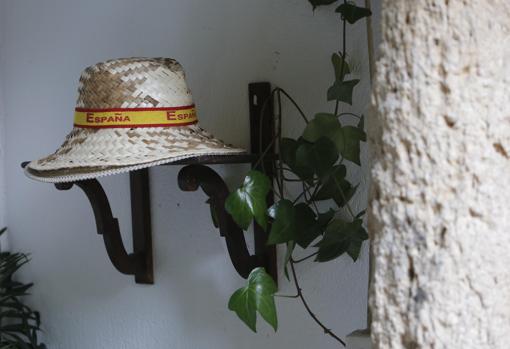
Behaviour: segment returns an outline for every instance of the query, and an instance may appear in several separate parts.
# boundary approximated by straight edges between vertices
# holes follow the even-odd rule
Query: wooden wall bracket
[[[178,184],[182,191],[195,191],[200,187],[209,198],[209,202],[217,217],[220,234],[225,239],[232,264],[241,277],[246,278],[255,267],[264,267],[277,283],[277,270],[276,247],[267,245],[269,226],[266,232],[254,222],[255,255],[251,255],[248,250],[243,230],[239,228],[225,208],[225,201],[229,194],[229,189],[221,177],[212,168],[199,164],[193,164],[185,167],[178,173]],[[274,174],[274,146],[272,142],[274,134],[274,125],[273,104],[271,98],[271,84],[265,83],[254,83],[249,86],[250,126],[251,150],[253,154],[260,154],[269,147],[265,162],[257,166],[258,156],[252,157],[251,162],[252,166],[257,165],[256,169],[261,170],[263,165],[265,174],[273,181]],[[274,203],[273,192],[267,196],[268,207]]]
[[[200,187],[209,198],[209,203],[214,211],[217,218],[220,234],[225,240],[232,264],[236,270],[242,277],[247,278],[251,270],[258,266],[263,265],[256,255],[250,255],[245,239],[243,230],[239,228],[232,218],[225,210],[225,201],[229,195],[229,191],[227,186],[221,177],[211,168],[203,165],[189,165],[180,170],[178,177],[178,184],[182,191],[195,191]]]
[[[266,245],[268,233],[255,223],[254,227],[255,250],[253,255],[249,252],[243,231],[235,223],[232,218],[226,211],[224,203],[230,191],[223,180],[208,164],[250,163],[254,166],[257,162],[259,153],[269,147],[264,164],[260,163],[256,169],[260,169],[263,164],[266,175],[272,180],[274,175],[274,146],[271,146],[274,133],[274,125],[273,106],[270,98],[271,88],[268,82],[249,84],[249,94],[251,141],[251,154],[245,154],[222,156],[204,156],[181,160],[167,165],[185,165],[178,174],[178,184],[182,191],[195,191],[200,187],[209,197],[215,211],[221,236],[225,238],[231,261],[235,269],[242,277],[247,278],[253,267],[263,266],[277,282],[276,247]],[[120,232],[118,221],[113,215],[106,193],[97,179],[55,184],[58,190],[70,190],[75,184],[85,193],[93,209],[98,234],[102,235],[109,258],[116,269],[121,273],[135,276],[135,283],[154,284],[149,177],[148,168],[130,172],[130,181],[133,251],[131,254],[126,251]],[[267,200],[270,206],[273,202],[273,193],[269,193]],[[27,161],[21,167],[26,167]]]
[[[153,284],[153,270],[152,239],[150,213],[150,194],[148,169],[130,172],[131,209],[133,245],[133,253],[127,253],[120,232],[118,220],[113,215],[106,193],[98,180],[94,179],[85,180],[68,183],[59,183],[54,186],[60,190],[70,190],[74,184],[84,191],[92,207],[96,223],[97,234],[102,235],[108,256],[116,269],[123,274],[134,275],[136,283],[147,284]]]

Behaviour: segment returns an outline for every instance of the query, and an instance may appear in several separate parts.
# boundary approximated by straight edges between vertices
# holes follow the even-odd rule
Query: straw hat
[[[177,161],[186,158],[207,155],[227,155],[245,152],[244,150],[231,147],[211,135],[199,127],[191,93],[186,83],[184,71],[177,61],[167,58],[127,58],[106,61],[87,68],[82,73],[79,84],[77,105],[74,120],[74,128],[57,151],[51,155],[31,162],[25,168],[25,172],[30,178],[52,183],[75,181],[124,172]]]

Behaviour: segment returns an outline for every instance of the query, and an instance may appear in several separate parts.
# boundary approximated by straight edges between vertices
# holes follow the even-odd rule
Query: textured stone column
[[[374,94],[375,114],[369,122],[370,149],[373,157],[369,225],[373,240],[374,267],[371,291],[372,333],[374,348],[510,349],[510,0],[383,0],[381,57],[378,63]]]

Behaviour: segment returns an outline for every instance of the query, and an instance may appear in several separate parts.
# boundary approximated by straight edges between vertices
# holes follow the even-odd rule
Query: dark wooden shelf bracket
[[[150,199],[148,169],[130,172],[131,207],[133,244],[133,253],[127,253],[120,232],[118,220],[113,215],[106,193],[97,179],[91,179],[68,183],[59,183],[54,186],[60,190],[70,190],[74,184],[82,189],[88,198],[93,210],[98,234],[102,235],[108,256],[116,269],[123,274],[134,275],[136,283],[147,284],[153,284],[152,245],[150,210]]]
[[[254,228],[255,254],[251,255],[248,250],[243,230],[239,228],[225,208],[225,201],[229,194],[229,189],[221,177],[212,169],[206,166],[198,164],[193,164],[182,168],[178,175],[178,184],[182,191],[195,191],[200,187],[209,198],[209,203],[215,212],[220,234],[225,239],[232,264],[236,270],[243,278],[247,278],[250,272],[256,267],[264,267],[277,283],[276,247],[266,245],[268,233],[255,223]],[[257,154],[262,152],[269,146],[268,159],[264,163],[264,172],[272,180],[274,176],[274,146],[271,146],[274,133],[274,120],[272,100],[270,98],[271,88],[269,83],[254,83],[249,85],[250,124],[251,134],[251,152]],[[267,199],[268,206],[273,204],[273,195],[271,192]],[[256,165],[258,156],[251,160],[252,166]],[[262,162],[256,169],[261,170]]]
[[[259,260],[256,255],[250,255],[246,243],[243,230],[239,228],[224,208],[226,199],[229,194],[229,191],[223,179],[212,169],[203,165],[189,165],[180,170],[178,177],[178,184],[182,191],[195,191],[200,187],[209,198],[209,202],[215,212],[217,218],[220,235],[225,238],[228,251],[233,265],[236,270],[242,277],[246,278],[252,269],[261,265]]]

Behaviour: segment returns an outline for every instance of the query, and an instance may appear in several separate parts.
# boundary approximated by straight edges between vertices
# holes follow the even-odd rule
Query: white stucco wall
[[[212,226],[203,193],[181,193],[176,184],[177,166],[151,169],[153,232],[155,260],[155,286],[135,285],[133,279],[115,271],[108,260],[101,238],[96,234],[91,209],[83,193],[77,189],[62,193],[49,186],[26,179],[19,166],[20,162],[42,156],[56,149],[71,127],[79,73],[86,66],[105,59],[126,56],[169,56],[178,59],[185,67],[198,109],[201,125],[224,140],[242,146],[249,145],[247,86],[249,82],[266,80],[285,88],[301,103],[308,114],[333,108],[325,103],[325,92],[333,77],[328,57],[340,44],[340,23],[331,8],[318,10],[314,15],[306,0],[215,1],[195,0],[180,1],[172,0],[96,0],[80,1],[58,0],[0,0],[0,33],[4,34],[0,49],[0,75],[4,98],[6,147],[7,219],[14,249],[31,253],[33,262],[23,270],[23,278],[36,282],[30,302],[41,311],[46,342],[51,349],[226,348],[336,348],[337,344],[320,332],[298,301],[283,299],[278,301],[281,328],[276,335],[261,321],[259,334],[253,334],[225,307],[230,294],[245,282],[235,272],[228,259],[225,246]],[[356,265],[347,257],[326,265],[306,264],[299,268],[305,291],[313,308],[330,327],[343,336],[356,329],[365,327],[366,318],[368,254],[365,249]],[[104,179],[115,213],[127,238],[129,234],[129,197],[127,175]],[[364,24],[359,24],[348,46],[353,55],[360,63],[366,60]],[[363,82],[356,91],[357,111],[363,111],[369,99],[368,69],[361,71]],[[231,184],[238,183],[245,168],[241,166],[218,166]],[[286,133],[295,136],[303,127],[297,116],[288,114]],[[282,294],[293,292],[290,286],[282,276],[280,282]],[[365,206],[366,192],[364,185],[355,206]]]

